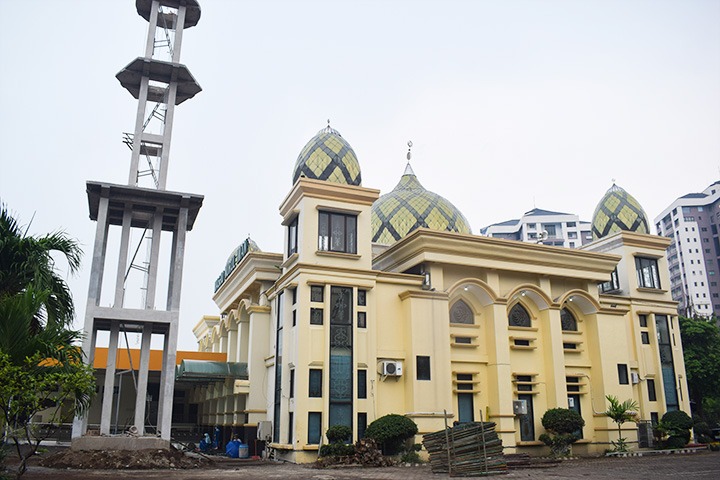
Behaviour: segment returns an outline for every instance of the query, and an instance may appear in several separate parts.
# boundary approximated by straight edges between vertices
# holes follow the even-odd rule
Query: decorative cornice
[[[621,257],[614,254],[600,253],[568,248],[532,244],[524,242],[448,232],[442,232],[426,229],[418,229],[377,256],[374,260],[374,268],[393,271],[401,270],[424,261],[480,266],[484,268],[523,271],[534,271],[548,275],[571,276],[597,281],[604,281],[614,269]]]
[[[363,187],[305,178],[300,178],[293,187],[281,204],[279,208],[281,216],[284,218],[292,213],[292,209],[297,205],[301,198],[306,197],[328,200],[340,201],[345,203],[370,206],[379,198],[380,191],[376,189],[371,189]]]

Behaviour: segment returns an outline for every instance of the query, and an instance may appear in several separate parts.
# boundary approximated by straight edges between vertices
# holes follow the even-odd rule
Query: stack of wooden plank
[[[507,473],[507,465],[503,455],[502,443],[495,431],[496,424],[492,422],[473,422],[462,424],[423,436],[423,444],[429,454],[432,473],[448,473],[452,476],[476,476]]]

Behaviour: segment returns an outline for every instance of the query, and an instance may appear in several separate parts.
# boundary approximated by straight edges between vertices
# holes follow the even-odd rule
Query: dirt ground
[[[203,463],[196,468],[180,469],[176,467],[147,470],[129,469],[120,463],[115,467],[104,469],[50,468],[41,466],[54,452],[49,452],[31,460],[29,469],[23,477],[26,480],[108,480],[112,479],[215,480],[231,479],[236,480],[298,480],[302,479],[323,480],[347,480],[362,479],[385,480],[423,480],[447,478],[446,474],[433,474],[427,465],[404,467],[366,468],[339,468],[315,469],[308,466],[261,461],[235,460],[219,458],[208,463]],[[581,478],[585,479],[624,480],[629,479],[678,480],[682,479],[699,480],[720,479],[720,452],[702,452],[685,455],[667,455],[621,458],[587,458],[564,461],[554,467],[518,469],[496,478],[568,480]],[[142,459],[144,454],[137,454],[137,460]],[[57,455],[56,460],[65,457]],[[162,462],[156,458],[153,462]],[[129,456],[124,461],[131,461]]]
[[[41,457],[38,462],[40,466],[58,469],[86,469],[107,470],[130,469],[186,469],[208,467],[211,462],[208,458],[198,455],[186,455],[182,452],[177,450],[165,450],[113,451],[79,451],[67,449]]]

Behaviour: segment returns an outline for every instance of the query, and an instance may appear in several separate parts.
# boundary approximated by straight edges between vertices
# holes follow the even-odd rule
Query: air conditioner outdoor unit
[[[630,377],[631,375],[631,380],[632,384],[637,384],[640,382],[640,378],[639,374],[635,372],[631,372]]]
[[[268,441],[272,438],[272,421],[259,421],[257,425],[257,440]]]
[[[380,374],[388,376],[402,376],[402,362],[389,360],[381,361],[380,368]]]
[[[527,402],[526,400],[514,400],[513,403],[513,411],[515,415],[525,415],[528,413]]]

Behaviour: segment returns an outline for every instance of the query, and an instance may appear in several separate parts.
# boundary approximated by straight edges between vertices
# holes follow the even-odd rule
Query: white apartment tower
[[[510,220],[490,225],[481,229],[481,235],[490,237],[517,240],[532,243],[539,243],[570,248],[578,248],[592,241],[591,226],[590,222],[580,221],[579,216],[574,214],[556,212],[535,208],[525,213],[520,219]]]
[[[680,314],[686,316],[720,316],[720,287],[718,283],[720,275],[720,243],[718,239],[718,230],[720,223],[720,181],[716,181],[700,193],[689,193],[677,199],[658,215],[654,220],[658,234],[673,239],[667,250],[667,255],[670,272],[672,298],[679,302],[678,309]]]

